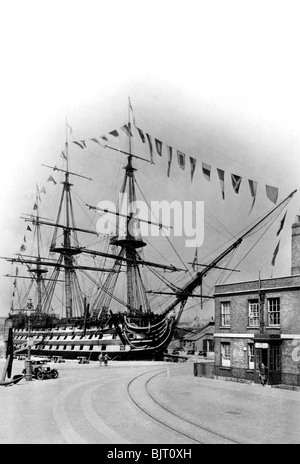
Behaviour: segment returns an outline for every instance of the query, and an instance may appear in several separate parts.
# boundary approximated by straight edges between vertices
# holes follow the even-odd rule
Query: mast
[[[141,236],[133,236],[131,229],[135,212],[132,208],[136,201],[136,197],[134,173],[136,170],[133,166],[131,122],[130,112],[131,108],[130,98],[129,100],[128,109],[128,153],[127,164],[125,167],[125,175],[121,191],[122,207],[126,207],[128,214],[122,215],[119,211],[117,222],[118,226],[119,236],[115,237],[111,239],[111,244],[122,247],[119,257],[125,256],[127,280],[127,307],[130,312],[141,309],[136,306],[142,306],[142,301],[136,302],[142,299],[137,296],[138,292],[143,295],[143,298],[146,305],[146,311],[150,312],[150,309],[138,267],[139,258],[136,250],[146,246]],[[120,236],[121,231],[120,224],[120,218],[125,216],[126,230],[123,237]],[[139,284],[139,291],[137,287]]]
[[[36,200],[35,205],[36,215],[34,221],[36,228],[37,250],[37,257],[34,263],[37,266],[29,268],[29,272],[36,274],[35,278],[37,286],[37,301],[36,312],[41,314],[42,310],[42,293],[43,273],[47,273],[47,269],[42,268],[41,259],[41,241],[40,220],[39,209],[40,193],[37,184],[36,189]]]
[[[51,252],[59,253],[63,258],[63,266],[60,264],[65,273],[65,284],[64,288],[65,296],[66,318],[69,319],[73,317],[73,298],[72,283],[75,273],[75,267],[73,263],[73,256],[81,252],[78,246],[78,242],[75,225],[71,193],[71,188],[74,184],[70,183],[69,158],[68,133],[67,128],[69,127],[66,120],[66,137],[64,158],[66,163],[66,169],[64,170],[58,169],[56,166],[52,169],[64,172],[64,182],[62,182],[63,187],[61,197],[56,223],[57,224],[52,224],[55,228],[50,249]],[[65,201],[65,223],[63,226],[63,242],[61,247],[57,247],[56,243],[57,237],[57,232],[64,203]],[[71,231],[73,232],[76,246],[72,246]],[[72,175],[76,175],[74,172]]]
[[[132,154],[132,143],[131,120],[130,111],[132,111],[130,100],[128,98],[128,123],[125,127],[129,138],[128,143],[128,151],[107,147],[127,156],[127,164],[124,168],[125,174],[120,193],[120,199],[117,213],[113,212],[116,216],[117,230],[115,235],[110,239],[110,245],[119,248],[119,251],[114,255],[106,253],[95,253],[97,254],[114,259],[115,261],[113,268],[114,274],[109,275],[105,281],[95,299],[92,306],[92,313],[98,313],[98,318],[105,316],[108,312],[121,270],[122,263],[125,262],[126,276],[126,302],[124,304],[127,308],[130,315],[141,315],[151,311],[145,287],[141,275],[139,265],[152,265],[173,271],[178,270],[173,266],[164,266],[159,264],[147,262],[141,259],[137,250],[147,246],[140,233],[140,221],[135,217],[136,213],[135,206],[136,199],[135,178],[135,173],[136,169],[133,166],[133,159],[137,158],[146,162],[150,161]],[[97,209],[99,208],[87,205],[91,209]],[[89,252],[89,250],[82,249],[82,253]]]
[[[66,196],[66,200],[65,204],[66,210],[66,224],[67,228],[64,231],[64,247],[66,251],[70,249],[71,244],[71,240],[70,236],[71,232],[69,226],[70,228],[70,189],[71,185],[69,181],[69,169],[68,150],[68,146],[67,129],[66,131],[66,139],[65,148],[66,154],[66,171],[65,176],[64,189]],[[72,303],[71,280],[71,270],[69,266],[71,265],[71,257],[70,253],[66,252],[64,253],[65,275],[65,287],[66,309],[66,315],[67,319],[72,318]]]

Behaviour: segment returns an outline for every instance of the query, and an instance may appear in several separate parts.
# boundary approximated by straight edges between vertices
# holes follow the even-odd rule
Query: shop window
[[[224,367],[230,367],[230,343],[228,342],[223,342],[225,343],[221,343],[221,365]]]
[[[221,326],[224,327],[230,327],[230,311],[231,307],[230,302],[222,302],[221,305]]]
[[[280,325],[280,298],[272,298],[268,299],[268,322],[269,326]]]
[[[249,327],[259,327],[260,312],[260,308],[259,301],[257,300],[250,300],[249,303],[249,314],[248,323]]]

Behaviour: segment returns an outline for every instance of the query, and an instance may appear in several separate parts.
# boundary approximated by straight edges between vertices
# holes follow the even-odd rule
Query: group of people
[[[100,354],[98,358],[100,367],[102,364],[103,362],[106,367],[108,365],[108,361],[109,357],[107,354]]]

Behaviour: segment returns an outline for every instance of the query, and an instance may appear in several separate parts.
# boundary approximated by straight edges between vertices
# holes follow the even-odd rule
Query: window
[[[269,299],[268,300],[268,322],[269,326],[278,325],[280,325],[280,298],[271,298]]]
[[[281,369],[281,354],[280,345],[278,344],[270,344],[270,371],[280,371]]]
[[[214,350],[214,341],[209,339],[205,339],[204,341],[203,339],[203,351],[206,352],[213,352]]]
[[[230,302],[222,302],[221,305],[221,326],[226,327],[230,327]]]
[[[250,300],[249,303],[249,316],[248,323],[249,327],[259,327],[260,312],[259,301],[257,300]]]
[[[230,367],[230,343],[226,342],[225,343],[221,343],[221,365],[225,367]]]
[[[252,370],[254,370],[254,344],[252,343],[248,345],[248,368]]]

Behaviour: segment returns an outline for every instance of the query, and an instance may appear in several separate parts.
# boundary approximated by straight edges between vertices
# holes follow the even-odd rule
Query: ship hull
[[[175,324],[174,320],[163,318],[154,320],[153,324],[149,319],[138,325],[124,318],[113,326],[102,327],[96,326],[85,329],[74,326],[65,326],[29,328],[14,327],[14,347],[18,352],[26,355],[29,343],[31,355],[44,356],[52,358],[59,357],[66,359],[85,359],[93,361],[98,360],[100,355],[107,354],[110,360],[124,361],[133,360],[162,360],[165,352],[174,335]]]

